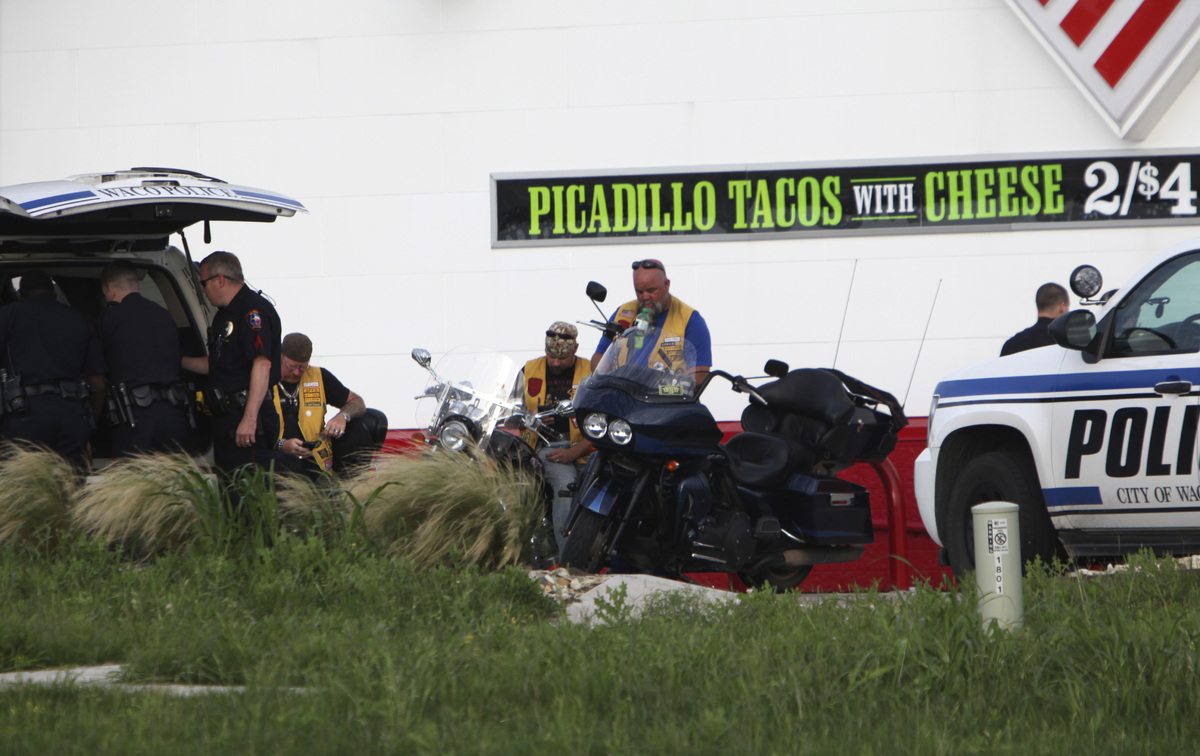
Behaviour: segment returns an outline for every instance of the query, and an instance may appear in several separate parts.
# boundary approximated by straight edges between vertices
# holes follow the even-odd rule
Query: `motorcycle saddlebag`
[[[809,544],[824,545],[865,544],[874,541],[868,492],[864,487],[835,477],[793,474],[784,487],[773,492],[774,510],[783,528],[800,536]]]

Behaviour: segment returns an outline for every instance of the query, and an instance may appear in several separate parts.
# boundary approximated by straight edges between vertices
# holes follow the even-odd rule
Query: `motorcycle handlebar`
[[[711,369],[701,384],[696,393],[697,397],[701,395],[714,376],[720,376],[730,381],[735,392],[742,393],[747,393],[764,405],[768,403],[744,377],[732,375],[724,371],[716,369]]]
[[[612,321],[605,323],[594,321],[575,321],[581,325],[587,325],[603,332],[607,339],[614,340],[622,334],[625,329],[617,323]]]

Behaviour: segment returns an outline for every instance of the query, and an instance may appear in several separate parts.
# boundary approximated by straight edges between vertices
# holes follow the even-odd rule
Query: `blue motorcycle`
[[[641,322],[616,337],[593,373],[577,391],[574,402],[576,422],[596,448],[577,482],[560,563],[590,572],[604,569],[676,576],[691,572],[735,572],[748,586],[784,590],[798,587],[816,564],[856,560],[873,540],[868,492],[862,486],[837,478],[835,474],[858,461],[883,460],[894,447],[898,433],[907,422],[900,404],[890,395],[832,369],[788,370],[787,364],[771,359],[764,370],[772,380],[754,387],[748,379],[718,370],[697,376],[694,351],[684,335],[665,332]],[[722,445],[722,431],[700,396],[715,378],[730,382],[733,390],[750,396],[741,420],[743,431]],[[587,289],[593,301],[604,301],[604,288],[593,282]],[[615,324],[592,323],[615,335]]]

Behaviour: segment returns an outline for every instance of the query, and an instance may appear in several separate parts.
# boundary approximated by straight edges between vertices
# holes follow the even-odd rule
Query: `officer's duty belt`
[[[244,410],[248,401],[248,390],[243,390],[231,393],[227,393],[217,388],[209,387],[206,391],[206,404],[214,416],[225,415],[235,411],[239,412]]]
[[[55,394],[67,399],[78,399],[82,400],[88,398],[89,392],[86,385],[77,380],[60,380],[62,381],[41,383],[21,386],[25,397],[32,397],[51,394]]]
[[[167,385],[153,385],[148,384],[126,389],[133,403],[140,407],[149,407],[154,401],[166,401],[175,406],[184,406],[187,402],[186,388],[183,384]]]

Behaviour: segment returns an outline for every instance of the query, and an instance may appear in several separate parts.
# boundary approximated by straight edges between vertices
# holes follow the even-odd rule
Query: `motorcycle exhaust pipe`
[[[848,546],[801,549],[791,549],[766,555],[748,571],[753,574],[774,568],[786,568],[817,565],[818,564],[847,562],[857,560],[865,551],[865,545],[852,545]]]

